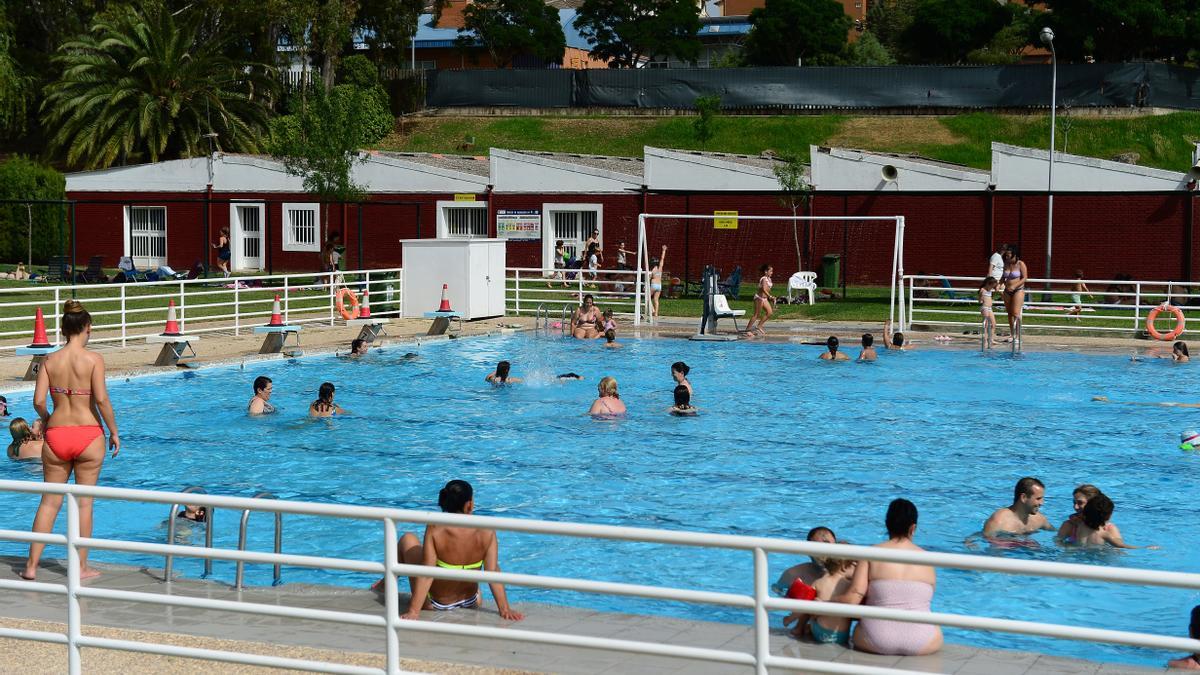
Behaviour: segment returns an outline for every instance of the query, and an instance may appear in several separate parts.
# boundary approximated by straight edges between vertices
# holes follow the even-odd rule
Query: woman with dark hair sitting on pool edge
[[[936,568],[921,565],[863,560],[858,563],[850,590],[837,598],[835,602],[929,612],[936,584]],[[852,644],[855,649],[884,655],[924,655],[937,652],[944,643],[941,628],[935,625],[862,618],[853,633]],[[885,521],[889,540],[875,547],[908,551],[922,551],[913,541],[918,519],[918,511],[913,503],[904,499],[894,499],[888,507]]]
[[[590,293],[583,296],[581,305],[575,311],[572,317],[572,336],[578,339],[594,339],[600,334],[598,329],[601,319],[601,315],[594,303],[594,298]]]
[[[426,528],[423,544],[413,533],[404,533],[399,542],[398,558],[402,563],[456,570],[481,570],[501,572],[498,562],[498,538],[493,530],[430,524]],[[411,603],[401,619],[418,619],[422,609],[446,610],[477,607],[481,601],[478,582],[437,579],[426,577],[410,577]],[[473,489],[467,481],[451,480],[440,492],[438,501],[442,512],[469,515],[474,512]],[[518,621],[524,618],[523,614],[513,609],[509,604],[503,584],[493,583],[489,585],[496,602],[499,615],[504,619]],[[381,591],[384,584],[382,579],[372,587]]]

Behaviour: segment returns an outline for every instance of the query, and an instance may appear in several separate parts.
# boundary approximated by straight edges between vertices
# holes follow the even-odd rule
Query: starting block
[[[188,335],[153,335],[145,337],[147,344],[162,344],[162,348],[153,366],[187,366],[186,362],[181,364],[181,359],[188,359],[195,358],[197,354],[191,343],[201,340],[198,336]]]
[[[456,335],[461,332],[462,324],[461,313],[454,311],[435,311],[423,313],[424,318],[432,318],[433,321],[426,335],[444,335],[449,329],[451,335]],[[451,321],[457,321],[457,327],[451,330]]]
[[[253,328],[254,333],[266,333],[259,354],[284,353],[290,356],[295,356],[301,352],[299,334],[302,326],[294,325],[266,325]],[[295,337],[294,349],[285,352],[286,343],[289,337]]]
[[[45,347],[20,347],[15,350],[16,355],[32,355],[30,363],[24,376],[24,381],[31,381],[35,380],[42,364],[47,356],[61,348],[53,345]]]
[[[368,344],[372,343],[381,335],[386,335],[385,325],[390,322],[387,318],[367,318],[365,319],[352,319],[346,321],[346,325],[352,327],[360,327],[358,338],[363,340]]]

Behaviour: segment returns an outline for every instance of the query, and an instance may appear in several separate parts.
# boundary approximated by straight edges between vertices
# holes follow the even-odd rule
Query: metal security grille
[[[240,206],[238,209],[242,232],[242,255],[246,258],[258,259],[261,255],[261,232],[260,209],[256,206]]]
[[[310,209],[289,209],[288,214],[289,230],[291,234],[291,243],[300,246],[315,246],[317,242],[317,211]]]
[[[570,257],[578,259],[582,252],[582,246],[588,235],[597,227],[597,213],[593,211],[553,211],[552,216],[554,239],[563,241],[565,247]]]
[[[488,234],[487,219],[487,207],[446,207],[445,212],[445,219],[447,227],[447,233],[448,237],[467,238],[486,238]]]
[[[166,207],[129,207],[130,241],[131,255],[136,258],[143,258],[142,264],[147,260],[157,260],[160,265],[166,256]]]

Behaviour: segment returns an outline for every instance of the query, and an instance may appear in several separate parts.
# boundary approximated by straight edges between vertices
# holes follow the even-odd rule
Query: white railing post
[[[81,659],[78,642],[81,636],[81,608],[78,595],[81,573],[81,561],[76,541],[80,538],[80,519],[78,502],[75,494],[67,493],[65,497],[67,505],[66,541],[67,555],[67,611],[68,671],[70,675],[81,675]]]
[[[1136,331],[1141,322],[1140,316],[1141,294],[1141,282],[1135,282],[1135,291],[1134,316],[1133,329]]]
[[[384,574],[384,596],[387,627],[386,640],[386,668],[389,675],[394,675],[400,672],[400,658],[398,628],[399,620],[399,604],[397,579],[393,568],[398,562],[398,539],[395,521],[390,518],[384,518],[384,541],[385,547],[384,558],[386,568]]]
[[[283,312],[283,317],[284,323],[290,323],[289,314],[290,307],[289,302],[290,278],[288,275],[284,275]]]
[[[179,306],[179,323],[181,332],[186,333],[186,300],[185,285],[182,280],[179,284],[180,301]]]
[[[336,270],[333,272],[329,273],[328,281],[329,295],[329,324],[331,327],[335,325],[336,318],[335,303],[336,294],[335,283]]]
[[[521,312],[520,303],[520,268],[514,268],[515,290],[515,313],[519,316]]]
[[[120,284],[120,307],[121,329],[121,342],[122,348],[126,346],[127,329],[126,302],[126,284]]]
[[[240,335],[240,284],[235,281],[234,286],[234,320],[235,336]]]
[[[769,655],[769,616],[764,603],[769,591],[768,586],[768,569],[766,552],[761,548],[754,548],[754,592],[755,606],[754,617],[756,675],[767,675],[766,659]]]
[[[60,289],[56,287],[54,291],[54,305],[51,309],[51,314],[54,318],[55,328],[55,344],[60,344],[62,340],[61,333],[61,314],[59,313],[60,299]]]

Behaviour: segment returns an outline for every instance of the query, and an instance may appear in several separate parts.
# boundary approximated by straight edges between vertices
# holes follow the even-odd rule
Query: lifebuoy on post
[[[1173,340],[1183,333],[1185,328],[1185,317],[1183,312],[1180,308],[1164,303],[1149,311],[1146,321],[1146,330],[1154,339],[1164,341],[1169,341]],[[1174,315],[1176,322],[1173,330],[1164,334],[1157,331],[1154,324],[1156,318],[1163,310],[1171,312]]]
[[[335,307],[344,319],[351,320],[358,318],[360,311],[360,301],[351,289],[345,288],[340,288],[335,297]],[[350,304],[350,311],[345,308],[345,300],[348,296]]]

